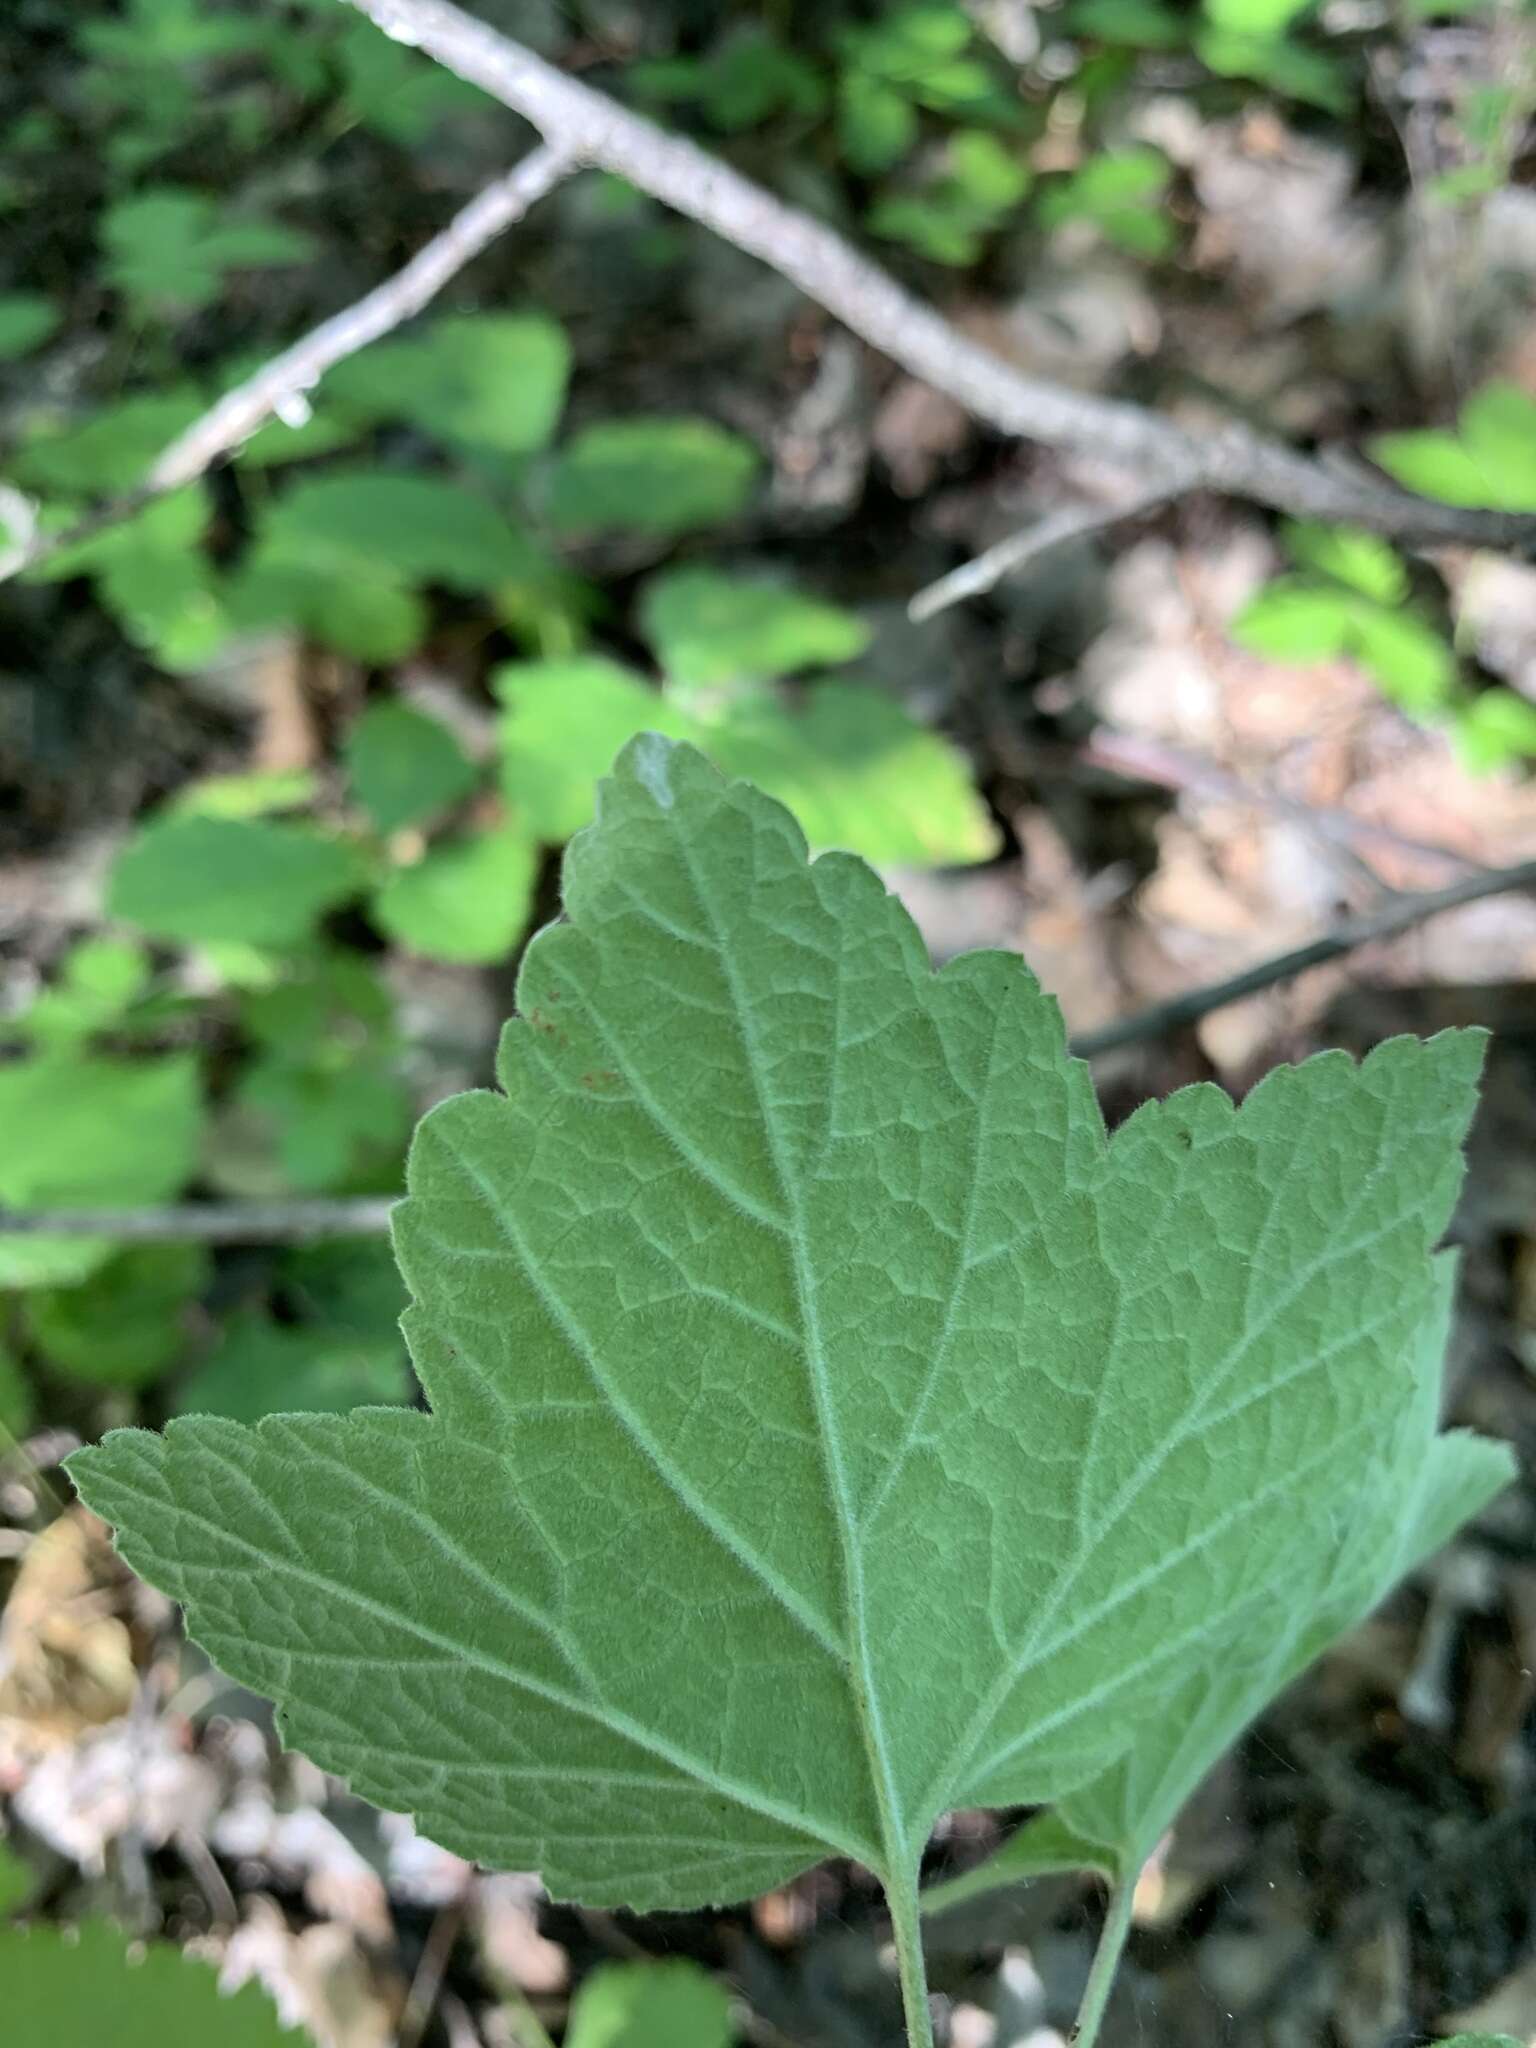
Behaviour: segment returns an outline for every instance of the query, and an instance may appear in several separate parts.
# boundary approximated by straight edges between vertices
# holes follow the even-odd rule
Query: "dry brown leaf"
[[[78,1506],[65,1511],[30,1543],[18,1571],[0,1622],[0,1751],[28,1752],[68,1743],[126,1713],[133,1702],[136,1684],[132,1637],[122,1618],[128,1576],[114,1555],[106,1527]]]
[[[526,1874],[486,1875],[476,1886],[473,1902],[479,1951],[488,1974],[497,1984],[518,1986],[532,1997],[547,1996],[565,1991],[572,1975],[567,1951],[539,1933],[535,1905],[542,1892],[536,1878]]]
[[[227,1991],[255,1978],[265,1987],[285,2025],[307,2028],[319,2048],[393,2048],[406,1988],[397,1975],[382,1975],[364,1955],[352,1930],[336,1922],[322,1922],[295,1934],[273,1901],[259,1896],[250,1901],[248,1918],[228,1941],[219,1980]]]

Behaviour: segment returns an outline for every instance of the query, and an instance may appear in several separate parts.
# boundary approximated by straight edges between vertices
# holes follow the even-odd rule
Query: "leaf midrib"
[[[857,1726],[867,1759],[881,1827],[887,1887],[915,1882],[915,1860],[921,1845],[911,1841],[887,1745],[880,1697],[870,1656],[862,1563],[858,1535],[832,1404],[825,1350],[797,1180],[791,1173],[780,1132],[762,1084],[767,1065],[757,1038],[752,1010],[684,827],[677,827],[677,846],[725,980],[748,1072],[784,1204],[804,1341],[803,1347],[838,1545],[852,1654],[845,1663]],[[833,1043],[834,1063],[840,1049]]]

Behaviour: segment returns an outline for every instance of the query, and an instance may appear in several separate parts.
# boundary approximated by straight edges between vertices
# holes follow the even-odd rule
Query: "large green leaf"
[[[543,1872],[557,1894],[648,1907],[743,1897],[836,1852],[874,1867],[907,1911],[928,1830],[947,1808],[1049,1802],[1105,1776],[1202,1663],[1306,1595],[1447,1458],[1463,1467],[1457,1514],[1497,1490],[1509,1460],[1486,1445],[1437,1451],[1425,1364],[1438,1345],[1448,1269],[1431,1256],[1454,1199],[1482,1047],[1476,1032],[1386,1043],[1359,1066],[1340,1053],[1271,1074],[1238,1109],[1209,1086],[1146,1107],[1107,1137],[1085,1067],[1067,1058],[1059,1013],[1014,955],[969,954],[933,974],[908,917],[860,861],[832,854],[808,866],[801,833],[779,805],[649,734],[630,744],[564,865],[566,918],[529,947],[493,1092],[442,1103],[418,1130],[395,1242],[413,1302],[406,1329],[432,1410],[118,1432],[70,1461],[83,1498],[116,1526],[125,1558],[187,1607],[190,1630],[232,1677],[278,1698],[287,1738],[466,1857]]]
[[[357,891],[363,875],[356,856],[345,844],[304,828],[257,819],[170,815],[146,825],[117,860],[108,886],[108,910],[160,937],[191,943],[236,943],[280,947],[303,941],[321,915]]]
[[[100,1921],[77,1928],[13,1927],[0,1930],[0,1982],[4,1983],[6,2048],[180,2048],[312,2048],[309,2035],[283,2027],[266,1992],[252,1983],[231,1994],[220,1993],[216,1972],[205,1963],[187,1958],[170,1943],[154,1943],[136,1957],[119,1931]]]

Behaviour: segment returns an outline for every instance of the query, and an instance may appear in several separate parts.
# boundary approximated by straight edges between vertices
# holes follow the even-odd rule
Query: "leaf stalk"
[[[933,2048],[932,2022],[922,1946],[921,1919],[917,1885],[911,1877],[905,1875],[887,1880],[887,1895],[909,2048]]]
[[[1079,2011],[1068,2038],[1069,2048],[1095,2048],[1101,2026],[1130,1929],[1139,1870],[1128,1871],[1111,1890],[1108,1907]]]

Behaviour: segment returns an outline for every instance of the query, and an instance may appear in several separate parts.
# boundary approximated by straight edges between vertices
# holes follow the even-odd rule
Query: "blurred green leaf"
[[[847,848],[878,864],[926,866],[991,859],[1002,843],[987,810],[976,795],[965,758],[938,735],[919,727],[897,704],[872,688],[826,681],[807,690],[802,709],[792,714],[770,700],[747,699],[732,708],[728,721],[705,729],[700,742],[724,770],[754,782],[791,808],[813,846]]]
[[[447,728],[438,720],[404,703],[392,701],[371,705],[354,724],[342,749],[351,793],[379,831],[387,835],[440,813],[463,797],[475,783],[478,772]]]
[[[729,773],[747,776],[791,807],[813,845],[847,847],[876,862],[922,864],[984,860],[997,851],[998,836],[960,755],[938,736],[917,726],[898,705],[869,687],[827,682],[807,690],[801,709],[790,711],[773,694],[754,695],[729,702],[711,719],[691,715],[611,661],[509,665],[498,672],[493,684],[507,711],[501,726],[503,789],[533,832],[551,841],[567,837],[590,820],[595,767],[638,731],[650,730],[693,741]]]
[[[1450,431],[1428,430],[1393,433],[1375,437],[1369,450],[1381,467],[1410,489],[1454,505],[1484,507],[1498,504],[1498,490],[1484,469],[1477,453]]]
[[[1175,240],[1174,229],[1163,209],[1172,169],[1158,149],[1136,145],[1090,155],[1079,168],[1041,194],[1039,209],[1042,224],[1053,229],[1075,220],[1090,223],[1108,240],[1149,259],[1167,252]]]
[[[230,1319],[215,1355],[182,1383],[174,1403],[177,1414],[212,1414],[247,1423],[281,1412],[341,1413],[360,1405],[394,1404],[406,1398],[409,1386],[403,1347],[398,1337],[362,1339],[325,1327],[281,1324],[262,1312],[248,1311]]]
[[[70,1207],[131,1207],[163,1201],[178,1193],[195,1168],[202,1124],[201,1086],[197,1063],[189,1054],[134,1061],[51,1048],[0,1067],[0,1206],[24,1210]],[[107,1240],[0,1236],[0,1286],[70,1284],[100,1267],[113,1249]]]
[[[392,997],[378,970],[366,957],[352,950],[306,953],[276,985],[247,993],[240,1002],[240,1027],[257,1045],[296,1059],[310,1059],[334,1044],[341,1060],[363,1049],[392,1049],[395,1042]]]
[[[823,109],[828,94],[821,75],[808,59],[780,41],[768,26],[743,23],[732,29],[702,58],[630,65],[626,80],[639,97],[670,104],[696,106],[710,125],[722,133],[738,133],[755,127],[783,112],[811,117]]]
[[[92,1921],[78,1927],[18,1926],[0,1929],[0,1979],[5,1986],[7,2048],[167,2048],[314,2048],[307,2033],[283,2027],[266,1992],[253,1982],[228,1995],[220,1991],[215,1969],[163,1941],[131,1954],[124,1934],[103,1922]]]
[[[843,662],[863,653],[870,640],[869,628],[853,613],[801,593],[790,586],[699,567],[664,571],[646,583],[640,609],[642,627],[661,667],[674,681],[695,686],[729,684],[742,678],[778,678],[808,667]]]
[[[886,9],[874,25],[845,27],[837,40],[846,60],[867,72],[910,88],[922,86],[945,61],[959,57],[971,43],[974,28],[964,9],[945,0],[912,0]]]
[[[98,1385],[131,1388],[147,1384],[175,1363],[187,1340],[186,1311],[206,1284],[210,1262],[201,1246],[175,1244],[125,1248],[78,1285],[37,1291],[28,1296],[26,1318],[32,1340],[49,1364],[77,1379]]]
[[[875,175],[894,166],[914,146],[919,130],[919,118],[909,99],[889,83],[870,73],[856,69],[843,72],[838,84],[837,129],[840,150],[850,170],[863,175]]]
[[[392,1048],[317,1042],[302,1048],[295,1057],[281,1052],[253,1059],[233,1092],[232,1108],[245,1119],[245,1132],[227,1116],[219,1130],[224,1149],[214,1165],[222,1186],[258,1195],[295,1189],[310,1194],[345,1191],[387,1176],[406,1146],[412,1114],[411,1100],[396,1067]],[[260,1134],[261,1152],[274,1161],[278,1172],[262,1174],[260,1155],[254,1165],[248,1153],[232,1171],[231,1139],[254,1131]]]
[[[1340,62],[1329,55],[1279,35],[1260,35],[1213,25],[1197,32],[1194,45],[1199,60],[1220,77],[1252,80],[1284,96],[1347,119],[1359,96],[1352,77]]]
[[[335,367],[322,386],[325,399],[361,420],[408,420],[449,443],[513,456],[531,453],[548,443],[564,406],[571,352],[562,327],[547,316],[478,313],[438,318],[404,338],[374,344]]]
[[[223,591],[227,614],[236,626],[248,629],[299,627],[318,642],[366,663],[388,663],[408,656],[425,638],[429,621],[422,598],[393,577],[338,560],[309,563],[281,548],[269,550],[260,544]]]
[[[600,1965],[583,1981],[572,2003],[565,2039],[567,2048],[728,2048],[732,2038],[729,1998],[722,1986],[696,1963],[682,1960],[609,1963]]]
[[[185,784],[170,797],[167,808],[176,814],[223,818],[259,818],[303,808],[313,801],[319,790],[319,778],[310,769],[276,769],[207,777]]]
[[[1536,400],[1519,387],[1495,381],[1475,392],[1462,407],[1459,422],[1461,438],[1495,493],[1494,503],[1512,510],[1536,510]]]
[[[25,292],[0,294],[0,362],[14,360],[35,350],[57,330],[62,315],[55,303],[41,294]]]
[[[67,494],[92,495],[126,491],[141,483],[154,459],[198,417],[205,407],[201,394],[188,386],[179,386],[159,393],[141,394],[98,408],[76,424],[40,426],[8,459],[8,468],[26,488]]]
[[[927,166],[923,180],[909,189],[888,192],[869,211],[870,232],[902,242],[936,262],[966,264],[978,257],[984,237],[997,228],[1028,192],[1032,175],[1013,150],[985,131],[967,128],[953,135],[943,156]]]
[[[946,154],[948,166],[959,190],[977,209],[992,217],[1018,204],[1030,188],[1032,174],[1013,149],[985,130],[961,129],[950,140]]]
[[[1203,10],[1208,20],[1218,28],[1238,34],[1262,38],[1276,37],[1310,11],[1316,0],[1203,0]]]
[[[1258,654],[1282,661],[1305,662],[1330,658],[1343,652],[1350,637],[1351,607],[1343,592],[1291,578],[1281,578],[1262,589],[1232,621],[1227,631],[1236,644]]]
[[[435,582],[462,591],[484,591],[521,572],[528,545],[493,506],[474,492],[436,477],[384,469],[358,468],[300,480],[281,496],[260,524],[254,547],[224,591],[231,619],[246,627],[299,624],[318,640],[365,661],[385,662],[402,658],[419,644],[427,630],[427,612],[413,585]]]
[[[402,1050],[390,991],[370,960],[355,952],[339,949],[302,955],[273,986],[251,989],[240,998],[237,1019],[253,1050],[218,1125],[208,1168],[221,1189],[260,1199],[298,1188],[308,1192],[365,1191],[395,1183],[413,1109],[400,1069]]]
[[[104,214],[100,230],[106,283],[123,293],[139,311],[193,312],[214,301],[228,272],[286,265],[310,259],[316,245],[312,236],[259,216],[237,216],[209,194],[188,188],[167,186],[148,189],[114,202]]]
[[[388,1238],[332,1239],[292,1249],[281,1261],[281,1281],[284,1294],[308,1323],[370,1340],[400,1339],[399,1321],[409,1302]]]
[[[1297,524],[1286,532],[1292,553],[1332,579],[1326,582],[1299,575],[1277,579],[1258,593],[1228,627],[1234,643],[1274,659],[1302,663],[1348,654],[1369,672],[1385,695],[1415,717],[1437,719],[1451,707],[1460,677],[1454,652],[1442,634],[1428,621],[1406,607],[1407,578],[1401,562],[1385,544],[1351,530]]]
[[[31,1428],[34,1416],[34,1402],[31,1388],[19,1364],[7,1346],[0,1341],[0,1453]],[[0,1847],[0,1914],[10,1911],[19,1901],[8,1888],[10,1857]]]
[[[492,587],[502,577],[515,574],[522,560],[517,536],[496,509],[472,491],[437,477],[387,469],[358,468],[300,480],[275,503],[260,527],[260,553],[270,563],[438,583],[457,590],[478,591]]]
[[[1391,606],[1405,600],[1410,584],[1402,559],[1386,540],[1368,531],[1308,521],[1288,522],[1284,530],[1285,545],[1297,564],[1327,575],[1377,602]]]
[[[1071,33],[1137,49],[1171,49],[1186,46],[1193,26],[1190,17],[1154,0],[1077,0],[1065,10],[1063,25]]]
[[[344,85],[343,113],[379,135],[407,147],[425,141],[445,118],[482,110],[488,104],[480,91],[365,21],[349,22],[335,46]]]
[[[1459,673],[1454,651],[1438,631],[1415,613],[1361,604],[1354,607],[1351,622],[1352,650],[1388,698],[1415,717],[1434,718],[1450,707]]]
[[[31,572],[41,581],[60,581],[85,573],[93,576],[100,601],[118,620],[128,638],[149,651],[161,665],[176,670],[199,667],[227,638],[230,624],[201,544],[211,515],[206,486],[192,483],[151,503],[141,511],[76,544],[61,548]]]
[[[747,442],[704,418],[644,416],[596,423],[578,432],[557,456],[549,478],[549,515],[557,530],[568,533],[622,531],[671,536],[734,518],[751,499],[760,459]]]
[[[693,722],[632,672],[604,656],[583,656],[503,666],[492,675],[493,690],[505,709],[499,726],[501,787],[511,806],[535,837],[549,844],[561,844],[591,819],[595,781],[635,731],[653,729],[679,739],[693,735]]]
[[[211,11],[203,0],[124,0],[119,17],[102,20],[81,20],[75,28],[75,40],[83,53],[112,67],[145,68],[206,66],[218,59],[246,55],[280,58],[292,37],[279,21]]]
[[[77,942],[65,957],[52,984],[35,998],[16,1021],[28,1037],[37,1041],[57,1044],[85,1037],[118,1022],[147,988],[152,970],[143,948],[129,941],[97,935]]]
[[[1478,693],[1457,715],[1452,730],[1457,753],[1464,766],[1472,773],[1486,773],[1536,758],[1536,703],[1504,687],[1494,687]]]
[[[107,910],[161,938],[192,944],[227,941],[283,948],[303,941],[323,914],[359,891],[365,874],[352,848],[303,827],[260,820],[169,815],[145,825],[117,860],[108,885]]]
[[[537,861],[536,840],[520,826],[509,826],[435,844],[419,862],[395,870],[374,898],[371,915],[381,931],[406,949],[427,958],[465,964],[488,964],[505,958],[528,923]]]

